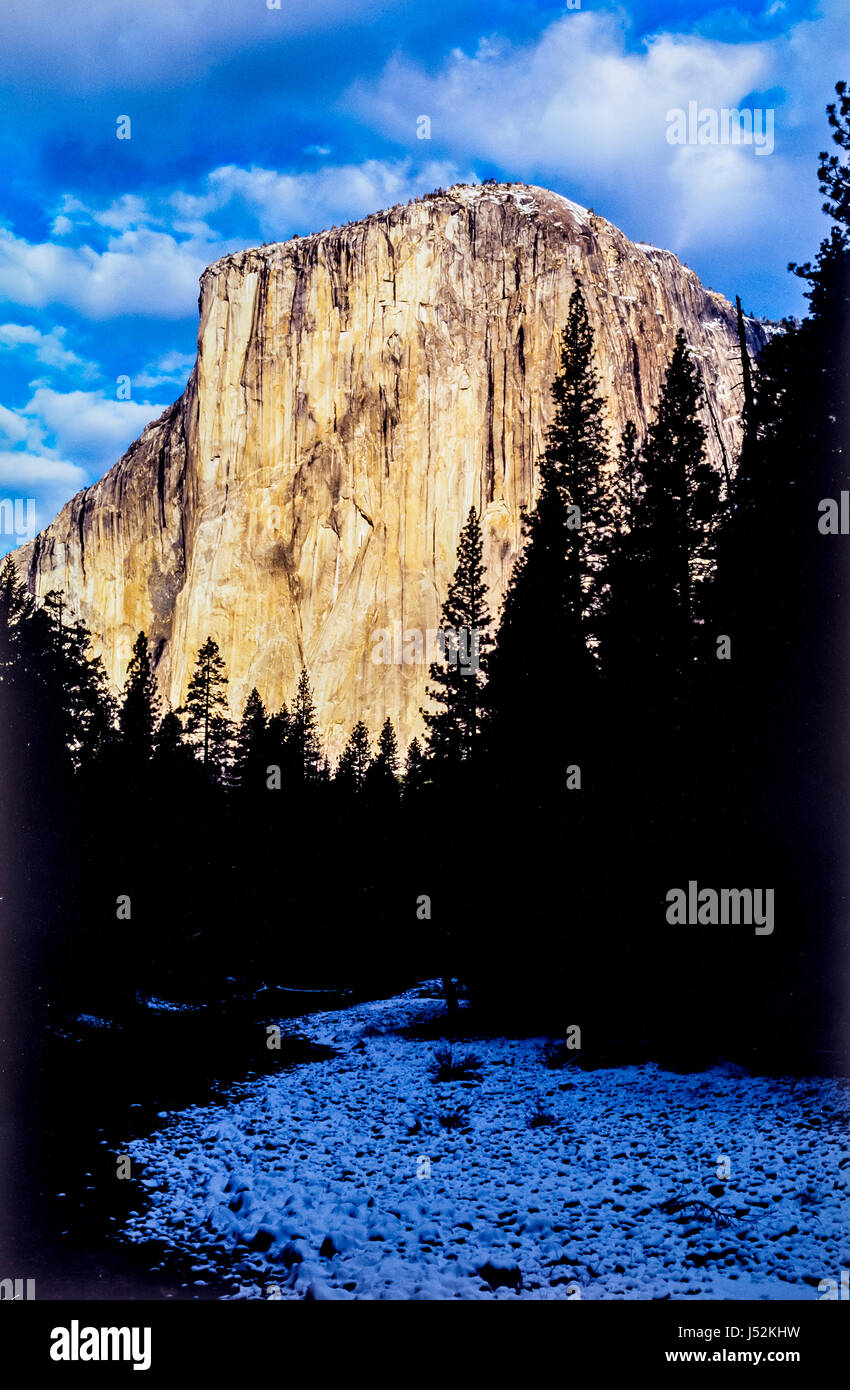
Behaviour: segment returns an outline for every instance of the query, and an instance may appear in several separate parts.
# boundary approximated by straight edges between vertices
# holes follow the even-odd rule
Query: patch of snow
[[[232,1280],[238,1298],[395,1299],[756,1299],[818,1298],[817,1283],[847,1267],[847,1190],[850,1156],[845,1083],[836,1080],[751,1077],[727,1066],[694,1075],[673,1074],[653,1064],[594,1070],[548,1070],[540,1060],[541,1039],[482,1038],[454,1045],[481,1058],[480,1080],[434,1083],[428,1068],[436,1044],[398,1031],[442,1017],[443,1003],[418,989],[392,998],[282,1021],[279,1027],[339,1050],[331,1060],[300,1064],[230,1088],[222,1103],[170,1112],[167,1127],[121,1148],[143,1167],[148,1203],[129,1217],[123,1235],[131,1242],[159,1241],[193,1259],[192,1273],[206,1279]],[[708,1205],[671,1214],[660,1210],[673,1197]],[[551,1115],[552,1124],[529,1125],[533,1113]],[[729,1225],[710,1214],[719,1207],[732,1215]]]
[[[177,1002],[149,997],[139,1001],[150,1010],[160,1012],[176,1012],[189,1013],[198,1012],[203,1009],[205,1005]]]
[[[781,324],[771,322],[764,320],[751,318],[748,316],[744,316],[746,322],[757,324],[759,328],[764,335],[769,340],[777,336],[784,336],[785,330]]]
[[[555,198],[565,206],[580,220],[585,221],[589,216],[589,210],[586,208],[560,194],[552,192],[550,196]]]

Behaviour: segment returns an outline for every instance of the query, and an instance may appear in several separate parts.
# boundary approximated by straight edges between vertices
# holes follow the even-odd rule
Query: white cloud
[[[121,402],[104,397],[103,393],[77,391],[61,393],[47,387],[37,388],[27,405],[17,411],[0,406],[0,497],[35,500],[37,530],[49,523],[72,495],[102,475],[119,459],[147,423],[159,416],[165,407],[155,403]],[[0,534],[0,555],[24,538],[8,536]]]
[[[378,83],[367,88],[355,83],[350,95],[361,120],[404,142],[414,138],[417,111],[431,115],[433,138],[450,147],[472,148],[504,167],[599,168],[606,174],[624,172],[624,155],[646,146],[664,149],[666,109],[695,99],[723,103],[755,85],[766,66],[762,45],[724,45],[700,38],[658,35],[636,53],[626,50],[624,22],[606,13],[573,15],[556,21],[532,44],[522,48],[491,44],[480,46],[474,57],[455,50],[441,72],[430,74],[398,57],[391,60]]]
[[[100,392],[71,391],[63,394],[43,385],[36,389],[27,405],[17,411],[0,406],[0,497],[35,500],[37,530],[48,524],[72,495],[102,475],[119,459],[147,423],[159,416],[165,407],[158,403],[110,400]],[[0,538],[0,555],[24,538],[2,534]]]
[[[775,216],[777,203],[793,198],[794,178],[786,163],[770,166],[770,158],[754,158],[752,151],[744,148],[683,146],[679,149],[667,175],[671,201],[676,210],[675,221],[669,239],[674,250],[685,252],[691,247],[703,249],[708,243],[715,252],[726,250],[732,255],[741,256],[748,244],[760,237]]]
[[[153,215],[146,199],[134,194],[125,194],[109,204],[107,208],[97,211],[91,211],[92,220],[102,226],[122,232],[128,228],[149,225],[158,220]]]
[[[666,143],[666,112],[673,107],[687,108],[689,100],[733,107],[740,96],[757,87],[768,72],[768,51],[763,44],[726,45],[695,36],[658,35],[637,52],[626,49],[624,19],[607,13],[574,13],[557,20],[533,44],[520,48],[493,43],[480,46],[473,57],[456,50],[440,73],[431,74],[399,58],[392,59],[379,82],[371,87],[354,86],[350,95],[360,119],[398,140],[413,140],[417,113],[429,114],[434,139],[458,156],[485,158],[517,177],[533,173],[554,179],[591,181],[598,192],[629,189],[644,204],[652,201],[652,191],[674,198],[673,219],[686,192],[671,178],[679,153]]]
[[[90,375],[97,370],[94,364],[87,362],[64,346],[65,328],[57,326],[48,333],[44,333],[33,326],[10,323],[0,325],[0,349],[10,349],[20,351],[30,351],[37,361],[45,365],[63,370],[74,368],[86,375]]]
[[[287,239],[294,230],[319,230],[336,222],[344,222],[409,199],[435,187],[473,176],[459,173],[458,166],[450,161],[431,161],[416,166],[411,158],[396,160],[368,160],[360,164],[338,165],[307,173],[289,174],[257,167],[222,166],[212,171],[207,178],[208,192],[203,202],[206,211],[224,206],[234,200],[239,200],[254,213],[263,233],[275,240]]]
[[[86,244],[75,248],[48,243],[32,243],[5,228],[0,228],[0,299],[29,308],[41,308],[49,304],[63,304],[96,321],[123,314],[138,313],[176,319],[193,313],[197,297],[199,276],[207,264],[229,248],[223,243],[209,243],[194,237],[182,242],[167,233],[144,227],[125,230],[110,239],[106,249],[99,251]]]
[[[334,222],[346,222],[464,177],[454,162],[430,160],[417,165],[411,157],[396,159],[369,159],[362,162],[329,166],[305,172],[292,173],[256,166],[224,165],[211,170],[195,192],[176,191],[166,199],[171,210],[186,224],[210,230],[204,219],[235,203],[254,219],[262,235],[278,241],[290,237],[295,230],[302,234],[320,230]]]
[[[31,432],[32,424],[19,413],[4,406],[0,405],[0,439],[10,444],[14,445],[25,442]]]
[[[86,485],[87,480],[85,472],[81,467],[65,460],[30,452],[0,450],[0,488],[37,489],[48,485],[55,486],[62,494],[61,506],[72,495]]]
[[[185,354],[174,351],[166,354],[157,361],[147,365],[140,371],[133,374],[132,383],[134,389],[156,389],[166,384],[183,385],[187,381],[195,362],[195,354]]]
[[[0,497],[14,502],[13,525],[7,530],[5,522],[0,531],[0,554],[4,554],[35,535],[54,518],[68,499],[85,486],[88,480],[82,468],[49,452],[0,449]],[[16,529],[21,522],[22,530]]]
[[[71,455],[81,463],[100,473],[113,464],[140,433],[145,425],[162,413],[167,404],[110,399],[101,392],[74,391],[63,393],[47,387],[39,387],[19,414],[31,422],[32,431],[29,438],[41,442],[51,438],[53,448],[59,455]]]

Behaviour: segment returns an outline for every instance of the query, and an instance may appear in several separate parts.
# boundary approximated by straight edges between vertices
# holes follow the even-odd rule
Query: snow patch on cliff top
[[[446,190],[446,197],[469,204],[489,200],[504,203],[513,202],[521,213],[528,215],[539,212],[542,206],[553,199],[581,220],[586,220],[590,210],[560,194],[539,186],[513,182],[471,184],[456,184]],[[427,195],[430,199],[436,195]]]
[[[289,238],[229,253],[209,265],[201,274],[201,282],[208,276],[217,274],[228,265],[238,264],[260,253],[270,255],[294,248],[300,243],[311,243],[317,239],[354,231],[376,219],[400,214],[440,199],[469,206],[486,202],[505,204],[512,203],[521,214],[530,216],[543,211],[554,211],[551,205],[553,201],[570,212],[579,222],[586,223],[593,212],[561,194],[543,187],[516,182],[485,182],[480,184],[460,183],[423,195],[418,199],[379,210],[331,229],[325,228],[303,236],[296,234]],[[608,221],[599,216],[600,223]]]

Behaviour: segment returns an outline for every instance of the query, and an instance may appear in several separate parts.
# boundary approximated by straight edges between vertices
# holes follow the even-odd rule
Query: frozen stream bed
[[[126,1145],[148,1196],[122,1230],[129,1242],[163,1241],[167,1252],[194,1256],[192,1274],[199,1287],[221,1282],[246,1298],[425,1299],[819,1299],[819,1283],[850,1268],[848,1083],[836,1080],[752,1077],[731,1066],[685,1076],[649,1064],[601,1070],[549,1069],[540,1061],[542,1039],[480,1039],[455,1045],[455,1055],[471,1049],[481,1060],[480,1081],[433,1082],[429,1069],[437,1043],[398,1035],[441,1015],[445,1006],[422,987],[398,997],[280,1022],[282,1034],[297,1033],[339,1050],[330,1060],[303,1063],[230,1088],[224,1103],[168,1112],[157,1132]],[[707,1204],[663,1212],[672,1199]],[[440,1123],[455,1114],[459,1128]]]

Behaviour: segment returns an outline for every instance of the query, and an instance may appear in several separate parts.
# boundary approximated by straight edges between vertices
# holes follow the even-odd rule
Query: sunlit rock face
[[[517,185],[460,186],[331,231],[230,255],[202,275],[197,361],[183,396],[151,426],[101,481],[74,497],[47,529],[15,556],[37,595],[61,587],[94,634],[113,684],[121,687],[136,633],[148,632],[162,694],[174,708],[181,703],[198,648],[212,634],[227,664],[234,713],[254,685],[272,709],[292,698],[302,663],[311,675],[327,750],[335,756],[358,717],[375,732],[389,714],[403,743],[420,731],[427,673],[426,661],[374,659],[417,656],[417,641],[402,634],[420,632],[424,658],[453,569],[458,535],[471,504],[481,511],[492,611],[496,614],[521,540],[521,510],[533,501],[538,458],[552,411],[550,387],[571,291],[579,284],[587,301],[614,444],[630,416],[642,431],[655,406],[677,328],[683,328],[704,375],[709,450],[718,470],[732,465],[739,435],[740,371],[734,310],[670,252],[631,242],[606,220],[547,190]],[[764,332],[748,320],[750,347],[757,351]]]

